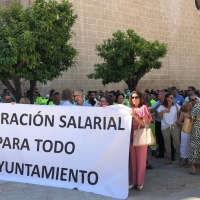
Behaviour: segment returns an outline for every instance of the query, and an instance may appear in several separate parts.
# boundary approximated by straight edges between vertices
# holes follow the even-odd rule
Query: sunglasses
[[[141,97],[137,96],[132,96],[131,99],[139,99]]]
[[[9,99],[5,99],[5,100],[10,101],[11,99],[10,97]]]
[[[198,99],[196,97],[195,99],[191,99],[191,101],[194,101]]]
[[[171,96],[167,97],[172,99],[175,98]]]

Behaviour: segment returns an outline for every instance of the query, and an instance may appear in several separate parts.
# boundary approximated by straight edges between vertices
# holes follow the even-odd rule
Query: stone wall
[[[110,84],[103,87],[100,80],[88,80],[86,74],[93,72],[93,65],[101,60],[96,56],[95,45],[101,43],[103,39],[111,38],[113,32],[120,30],[124,31],[129,28],[133,29],[141,36],[148,40],[152,41],[157,39],[168,44],[168,54],[163,60],[163,68],[158,70],[153,70],[142,78],[138,85],[138,89],[143,90],[147,88],[155,88],[157,89],[166,88],[174,85],[181,89],[187,88],[187,86],[192,85],[200,89],[199,75],[200,71],[200,12],[196,9],[195,0],[153,0],[149,1],[133,0],[70,0],[73,4],[75,12],[79,17],[73,30],[76,34],[72,41],[73,46],[78,49],[79,55],[77,59],[78,63],[76,68],[70,69],[67,73],[63,73],[63,76],[56,80],[45,85],[38,84],[39,90],[44,93],[51,88],[55,88],[58,92],[65,88],[71,88],[72,90],[83,89],[84,91],[101,89],[106,90],[123,90],[128,87],[122,82],[118,84]],[[31,1],[25,0],[19,0],[26,6]],[[0,6],[7,6],[7,1],[2,1],[5,3]],[[28,87],[27,83],[24,83],[24,87]]]
[[[5,7],[5,8],[9,8],[11,2],[18,2],[22,4],[22,5],[26,7],[30,6],[30,5],[32,1],[33,0],[0,0],[0,8]]]
[[[10,3],[12,0],[1,0],[0,3],[0,8],[4,7],[7,8],[9,7]],[[13,1],[14,1],[15,0],[13,0]]]

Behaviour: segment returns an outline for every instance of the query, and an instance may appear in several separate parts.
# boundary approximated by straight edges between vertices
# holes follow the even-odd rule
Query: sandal
[[[129,189],[133,189],[134,185],[129,185]]]
[[[172,164],[172,160],[167,160],[167,162],[165,162],[165,165],[169,165]]]
[[[182,158],[179,158],[179,164],[180,166],[184,166],[184,164]]]
[[[140,191],[143,189],[143,185],[139,186],[137,186],[137,190]]]
[[[188,172],[191,174],[195,174],[195,164],[192,164],[189,169]]]
[[[132,189],[137,187],[137,185],[129,185],[129,189]]]

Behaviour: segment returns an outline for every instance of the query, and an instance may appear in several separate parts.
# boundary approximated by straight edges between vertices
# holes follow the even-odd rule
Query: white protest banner
[[[109,106],[105,108],[97,107],[61,106],[15,105],[0,103],[0,110],[0,180],[28,183],[72,189],[76,188],[82,191],[91,192],[116,198],[122,199],[126,199],[128,195],[128,163],[131,123],[131,117],[129,113],[130,108],[123,106]]]

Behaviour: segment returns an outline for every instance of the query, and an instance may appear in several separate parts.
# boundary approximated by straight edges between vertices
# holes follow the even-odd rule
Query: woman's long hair
[[[129,101],[130,105],[134,107],[134,104],[132,102],[132,96],[133,94],[137,94],[138,95],[140,99],[140,103],[138,107],[140,107],[145,104],[145,101],[143,95],[140,91],[136,90],[132,92],[129,97]]]
[[[183,112],[187,112],[187,108],[190,103],[191,105],[191,102],[189,101],[187,102],[185,102],[183,103],[181,111]]]
[[[165,108],[168,108],[168,103],[167,99],[171,94],[173,97],[173,94],[169,92],[165,95],[165,96],[164,100],[162,104]],[[174,105],[174,103],[171,104]]]

